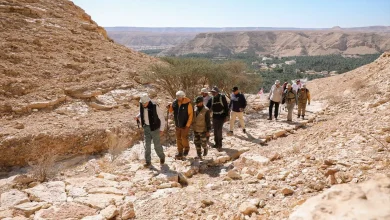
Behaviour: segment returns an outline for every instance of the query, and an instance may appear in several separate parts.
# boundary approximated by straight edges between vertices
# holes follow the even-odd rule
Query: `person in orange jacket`
[[[188,136],[190,127],[192,123],[193,117],[193,108],[190,99],[186,97],[184,91],[178,91],[176,94],[176,98],[173,103],[168,105],[169,112],[171,113],[173,112],[175,122],[176,130],[176,137],[178,153],[175,156],[176,159],[183,159],[183,157],[188,155],[190,149]]]

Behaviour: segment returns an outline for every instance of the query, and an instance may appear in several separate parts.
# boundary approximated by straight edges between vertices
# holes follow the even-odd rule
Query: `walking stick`
[[[166,125],[167,129],[166,127],[167,131],[167,140],[166,138],[167,142],[167,147],[169,147],[171,141],[170,141],[169,126],[169,110],[167,110],[167,114]]]
[[[138,128],[139,130],[140,128],[140,122],[138,117],[136,120]],[[145,141],[142,141],[143,146],[144,150],[146,150],[145,147]],[[141,156],[142,153],[142,148],[140,154]]]

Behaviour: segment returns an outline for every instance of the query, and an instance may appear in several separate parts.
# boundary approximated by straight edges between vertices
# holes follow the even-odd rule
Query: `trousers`
[[[160,142],[160,133],[159,129],[152,131],[151,130],[149,125],[146,125],[142,128],[144,128],[145,148],[145,159],[147,163],[150,163],[151,161],[151,142],[153,139],[154,147],[155,151],[159,158],[161,159],[165,159],[165,155],[163,151],[163,149]]]
[[[236,118],[238,117],[239,119],[240,124],[242,129],[245,129],[244,114],[243,112],[236,112],[232,111],[230,115],[230,131],[233,131]]]

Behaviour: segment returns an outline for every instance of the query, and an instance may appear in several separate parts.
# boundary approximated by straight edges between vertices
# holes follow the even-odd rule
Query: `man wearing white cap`
[[[208,93],[208,89],[206,88],[202,88],[201,90],[201,94],[203,98],[204,107],[205,106],[206,106],[211,97]]]
[[[142,94],[140,100],[140,113],[136,116],[135,120],[141,119],[142,126],[144,130],[145,146],[145,158],[146,162],[144,166],[148,168],[151,164],[151,141],[153,140],[155,150],[157,154],[160,159],[160,163],[162,166],[165,162],[165,155],[162,147],[160,141],[160,135],[162,135],[164,131],[165,126],[165,122],[163,114],[160,108],[154,103],[151,100],[147,94]]]
[[[275,120],[277,120],[279,108],[279,105],[282,100],[283,93],[283,89],[280,85],[280,81],[278,80],[276,80],[274,85],[271,88],[268,98],[270,100],[269,111],[269,116],[268,120],[272,120],[272,113],[273,107],[275,104],[275,109],[274,114]]]

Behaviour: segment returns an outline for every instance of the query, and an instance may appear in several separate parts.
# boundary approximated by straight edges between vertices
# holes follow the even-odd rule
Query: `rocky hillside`
[[[22,165],[39,154],[45,153],[51,150],[61,155],[83,154],[99,151],[105,148],[106,129],[123,128],[132,129],[129,123],[133,109],[137,104],[137,94],[149,91],[152,95],[157,93],[153,86],[143,86],[139,75],[148,65],[156,60],[112,42],[103,28],[99,26],[80,8],[67,0],[52,1],[48,0],[0,0],[0,137],[0,167],[7,165]]]
[[[246,112],[246,135],[236,128],[234,135],[224,137],[224,146],[221,153],[212,148],[202,162],[195,158],[196,153],[192,141],[190,154],[184,162],[172,159],[177,148],[169,144],[165,149],[166,165],[160,166],[158,156],[153,152],[152,161],[154,166],[150,169],[143,168],[143,143],[138,143],[113,158],[113,153],[102,156],[78,157],[51,166],[57,173],[48,182],[40,183],[34,180],[34,169],[15,169],[0,180],[0,218],[35,219],[207,219],[227,219],[242,220],[247,219],[298,220],[325,219],[387,219],[389,215],[390,151],[390,54],[384,54],[373,63],[342,75],[313,81],[308,84],[313,100],[307,109],[306,120],[296,119],[291,123],[286,122],[286,113],[283,109],[279,121],[267,121],[267,96],[247,95],[249,105]],[[229,124],[224,124],[224,135],[228,130]]]
[[[372,54],[390,50],[390,34],[385,32],[381,33],[369,32],[361,32],[339,31],[263,31],[241,32],[209,33],[202,33],[197,35],[195,39],[164,52],[165,55],[180,55],[194,53],[214,53],[224,55],[239,53],[244,53],[248,51],[254,51],[258,54],[281,56],[294,56],[317,55],[340,54]]]

